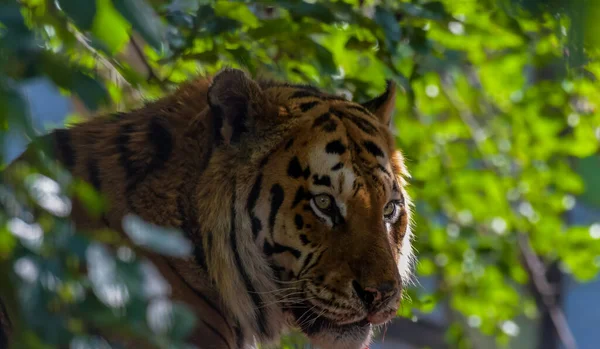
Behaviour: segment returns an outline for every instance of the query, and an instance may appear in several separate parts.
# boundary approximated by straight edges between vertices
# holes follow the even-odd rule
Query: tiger
[[[363,349],[371,343],[374,329],[392,320],[400,306],[404,287],[410,281],[414,259],[411,228],[411,200],[407,192],[409,175],[402,152],[396,146],[392,129],[397,87],[389,80],[382,95],[361,104],[312,86],[253,78],[243,70],[226,68],[211,76],[198,77],[182,84],[173,93],[128,112],[99,115],[68,128],[56,129],[44,137],[61,165],[77,177],[88,182],[110,202],[103,215],[94,218],[74,200],[71,216],[79,229],[109,228],[125,235],[121,221],[131,213],[152,224],[180,229],[194,247],[188,257],[170,257],[143,250],[171,286],[170,298],[189,304],[198,320],[187,342],[203,349],[246,349],[276,345],[282,335],[294,330],[302,332],[312,345],[326,349]]]

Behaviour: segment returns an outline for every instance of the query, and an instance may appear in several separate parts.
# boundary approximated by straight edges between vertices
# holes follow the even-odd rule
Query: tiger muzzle
[[[391,320],[394,316],[399,306],[401,292],[402,290],[401,285],[394,281],[383,282],[378,287],[362,287],[357,281],[353,281],[353,287],[356,294],[361,300],[367,310],[367,320],[372,324],[379,325]]]

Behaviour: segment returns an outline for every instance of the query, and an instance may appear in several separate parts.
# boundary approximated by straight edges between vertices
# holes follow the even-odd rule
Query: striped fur
[[[256,343],[273,344],[285,330],[292,327],[300,328],[314,343],[323,347],[359,349],[368,343],[373,326],[389,320],[398,308],[402,284],[408,280],[412,255],[410,247],[410,201],[405,191],[407,172],[389,129],[394,97],[392,85],[383,96],[362,106],[311,87],[252,80],[238,70],[225,70],[213,78],[199,79],[183,85],[176,93],[128,113],[98,117],[69,129],[55,131],[47,138],[53,143],[57,158],[71,171],[104,193],[110,202],[110,210],[98,219],[92,219],[76,204],[72,215],[80,228],[110,227],[120,232],[123,215],[132,212],[152,223],[180,228],[195,245],[193,256],[186,259],[170,258],[139,251],[149,256],[172,286],[172,297],[190,303],[200,320],[189,341],[201,348],[254,348]],[[326,212],[315,207],[315,196],[324,193],[332,197],[335,207]],[[381,285],[390,286],[374,300],[370,290]],[[393,203],[395,218],[389,218],[382,213],[388,203]]]

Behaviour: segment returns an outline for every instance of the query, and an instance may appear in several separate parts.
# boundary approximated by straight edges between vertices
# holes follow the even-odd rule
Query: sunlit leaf
[[[97,8],[97,12],[91,29],[94,36],[102,42],[108,49],[110,53],[116,53],[122,50],[129,39],[129,33],[130,25],[119,13],[113,6],[112,2],[109,0],[96,0]]]

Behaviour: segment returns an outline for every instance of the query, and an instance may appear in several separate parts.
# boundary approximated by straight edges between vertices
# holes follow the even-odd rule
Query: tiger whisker
[[[292,290],[297,290],[297,288],[293,287],[288,287],[290,288],[276,289],[278,290],[265,291],[261,292],[255,291],[250,291],[247,293],[262,294],[271,294],[284,293],[285,291]]]
[[[304,317],[310,314],[312,310],[313,309],[317,306],[315,305],[313,305],[313,306],[305,311],[296,321],[298,327],[303,328],[303,327],[306,323],[306,320],[308,319],[302,320],[303,318]]]
[[[290,280],[292,281],[275,280],[276,283],[285,284],[295,284],[307,281],[310,281],[310,279],[306,278],[302,278],[304,279]]]
[[[292,304],[299,304],[309,300],[315,299],[313,298],[299,298],[295,299],[291,298],[293,299],[285,299],[277,300],[272,302],[266,303],[263,302],[259,308],[261,308],[276,304],[285,304],[283,305]]]
[[[321,316],[327,311],[324,307],[323,310],[313,319],[312,320],[311,325],[315,325],[314,324],[320,316]]]

